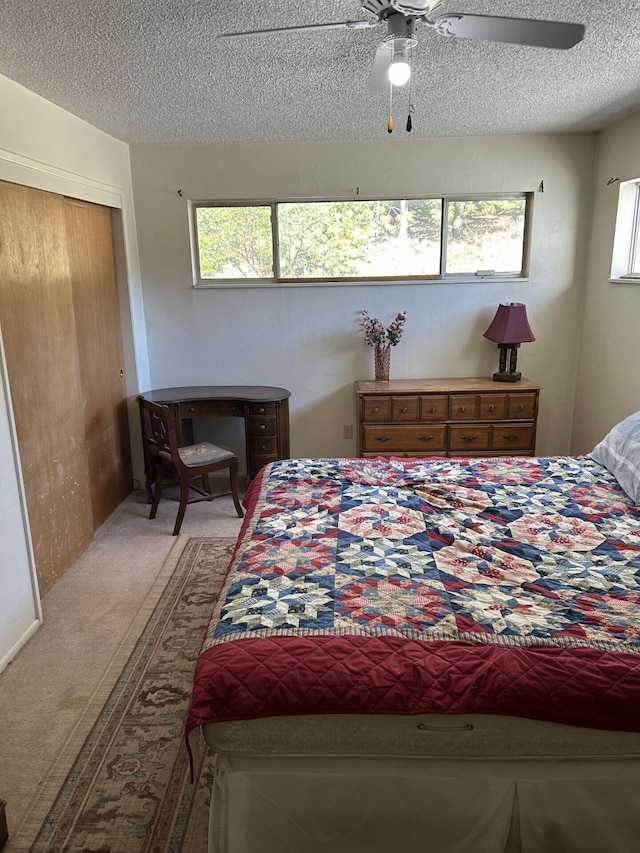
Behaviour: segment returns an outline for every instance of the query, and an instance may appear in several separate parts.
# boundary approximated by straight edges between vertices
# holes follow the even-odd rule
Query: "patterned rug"
[[[209,798],[213,771],[204,753],[196,772],[196,784],[190,782],[187,752],[183,743],[183,731],[195,662],[219,586],[236,540],[212,538],[190,538],[157,603],[113,689],[83,745],[30,849],[31,853],[171,853],[206,850]]]

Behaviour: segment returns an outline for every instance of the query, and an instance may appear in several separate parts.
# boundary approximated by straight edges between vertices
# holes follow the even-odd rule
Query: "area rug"
[[[208,811],[213,771],[204,750],[195,772],[196,781],[191,784],[188,757],[183,740],[183,728],[197,655],[235,540],[202,537],[189,539],[129,657],[56,796],[55,800],[28,850],[34,853],[171,853],[206,850]]]

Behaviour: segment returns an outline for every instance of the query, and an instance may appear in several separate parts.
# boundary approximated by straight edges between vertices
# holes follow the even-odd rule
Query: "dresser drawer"
[[[508,397],[504,394],[484,394],[480,396],[480,407],[479,418],[482,420],[488,420],[492,421],[507,418],[508,402]]]
[[[449,426],[449,449],[453,451],[478,451],[491,449],[491,426],[487,424],[475,424],[453,425]]]
[[[492,448],[495,450],[524,450],[529,449],[533,450],[533,437],[534,429],[533,424],[526,425],[520,424],[512,424],[501,426],[494,426]]]
[[[422,396],[420,399],[420,420],[424,422],[433,421],[444,421],[447,417],[449,399],[447,395],[434,395],[430,396]]]
[[[368,397],[363,400],[363,421],[367,423],[374,422],[387,422],[391,420],[391,398],[387,396],[381,397]]]
[[[449,420],[458,421],[477,420],[478,416],[478,399],[477,395],[451,395],[449,401]]]
[[[416,396],[395,396],[391,398],[391,420],[394,422],[416,422],[419,418],[419,398]]]
[[[446,429],[444,425],[433,426],[427,425],[403,426],[385,425],[381,426],[363,426],[363,452],[383,452],[387,453],[398,452],[407,452],[428,453],[445,449]]]
[[[524,419],[529,420],[534,419],[536,411],[536,400],[537,398],[535,394],[521,393],[523,394],[508,394],[508,417],[512,419]]]

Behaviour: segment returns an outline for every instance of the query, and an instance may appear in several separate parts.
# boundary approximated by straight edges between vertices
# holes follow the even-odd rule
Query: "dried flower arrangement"
[[[406,312],[399,312],[389,326],[385,328],[379,318],[372,318],[367,311],[363,309],[360,324],[364,329],[366,344],[375,348],[375,381],[388,381],[390,369],[390,347],[397,345],[402,336],[406,319]]]

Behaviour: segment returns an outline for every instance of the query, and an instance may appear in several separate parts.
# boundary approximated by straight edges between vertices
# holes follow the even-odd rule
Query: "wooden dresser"
[[[438,379],[392,380],[384,382],[358,380],[355,384],[358,414],[358,453],[359,457],[396,456],[400,457],[534,455],[538,406],[539,386],[524,378],[514,384],[498,383],[489,378],[450,378]]]

